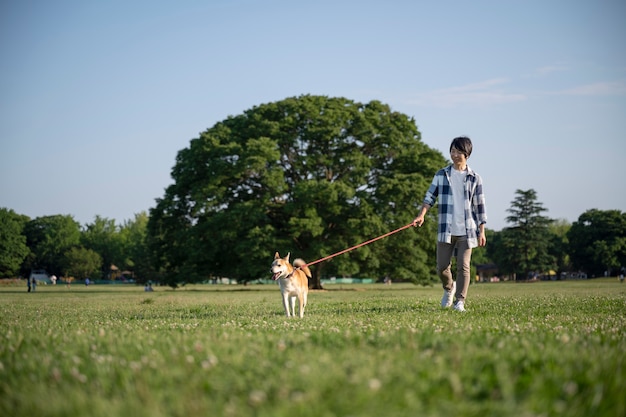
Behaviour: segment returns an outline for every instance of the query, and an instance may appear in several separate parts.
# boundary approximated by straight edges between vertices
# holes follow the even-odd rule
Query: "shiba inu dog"
[[[308,278],[312,277],[311,272],[302,259],[295,259],[292,267],[289,261],[290,252],[282,259],[277,251],[271,266],[272,279],[278,282],[281,292],[285,312],[287,317],[295,316],[295,301],[298,300],[299,304],[299,317],[303,318],[308,296]]]

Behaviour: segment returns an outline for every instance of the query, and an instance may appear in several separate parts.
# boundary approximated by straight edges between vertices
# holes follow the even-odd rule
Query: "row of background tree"
[[[101,217],[82,227],[69,216],[54,216],[29,219],[6,210],[2,212],[0,275],[11,276],[37,267],[62,276],[109,277],[111,264],[132,272],[137,279],[158,281],[174,287],[182,283],[203,281],[222,276],[245,282],[267,277],[269,265],[275,251],[312,261],[337,252],[410,223],[418,211],[425,192],[437,170],[451,162],[440,152],[424,144],[414,119],[378,101],[359,103],[345,98],[305,95],[256,106],[239,115],[227,117],[191,140],[188,147],[179,151],[171,175],[173,182],[151,210],[121,225]],[[587,210],[574,224],[549,219],[534,190],[517,190],[507,221],[510,226],[499,232],[488,230],[488,247],[474,251],[473,264],[496,263],[501,275],[513,275],[523,279],[536,272],[581,270],[593,277],[612,272],[626,262],[626,218],[620,211]],[[333,277],[390,278],[425,283],[436,282],[435,267],[437,212],[431,209],[421,230],[412,228],[314,266],[312,287],[320,287],[322,277]]]
[[[121,271],[125,270],[148,279],[154,277],[154,270],[150,265],[150,257],[146,245],[146,236],[148,217],[145,212],[137,214],[134,219],[118,224],[113,220],[96,216],[93,222],[82,226],[70,215],[56,215],[39,217],[32,219],[5,208],[0,208],[0,277],[27,277],[32,270],[45,270],[50,274],[66,277],[100,279],[119,279]],[[122,267],[112,271],[113,265]]]
[[[128,270],[138,282],[159,281],[175,286],[182,283],[206,280],[213,277],[210,271],[197,271],[190,275],[190,279],[182,281],[167,281],[167,270],[155,266],[153,251],[149,248],[148,215],[142,212],[132,220],[119,224],[113,220],[96,216],[94,221],[81,227],[70,215],[55,215],[31,219],[5,208],[0,208],[0,277],[28,276],[32,269],[44,269],[59,276],[99,279],[120,279],[120,273],[110,268],[116,264],[120,270]],[[544,208],[535,198],[535,192],[518,190],[516,199],[512,202],[508,219],[511,226],[499,231],[487,229],[488,247],[474,250],[473,265],[496,263],[501,275],[517,275],[519,279],[526,279],[529,273],[553,270],[560,272],[583,271],[592,276],[602,276],[606,272],[614,275],[626,262],[626,214],[616,210],[605,211],[593,209],[584,213],[572,224],[562,220],[552,220],[542,215]],[[428,277],[411,276],[405,279],[425,284],[436,281],[433,270]],[[269,260],[274,248],[269,246],[261,255]],[[267,278],[264,273],[247,279]],[[427,262],[435,263],[430,255]],[[370,271],[362,271],[368,276]],[[263,265],[263,272],[268,268]]]

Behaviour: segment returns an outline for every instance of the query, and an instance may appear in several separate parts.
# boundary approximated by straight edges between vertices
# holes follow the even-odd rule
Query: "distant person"
[[[26,280],[27,284],[27,292],[31,292],[31,280],[32,278],[30,277]]]
[[[37,285],[37,281],[35,277],[34,276],[31,278],[32,292],[35,292],[36,290]]]
[[[53,274],[50,278],[52,283],[52,285],[56,285],[57,281],[57,277]]]
[[[470,282],[470,267],[472,248],[486,245],[485,226],[487,217],[481,177],[466,164],[472,152],[472,143],[469,137],[462,136],[452,140],[450,147],[450,155],[453,163],[439,170],[435,175],[423,201],[422,207],[417,217],[412,221],[414,226],[422,226],[426,212],[438,201],[437,272],[443,286],[444,292],[441,302],[442,308],[449,308],[454,304],[454,310],[463,312]],[[456,255],[457,265],[456,282],[453,278],[451,271],[451,259]]]
[[[85,285],[88,286],[90,285],[90,280],[91,279],[87,278],[85,280]]]

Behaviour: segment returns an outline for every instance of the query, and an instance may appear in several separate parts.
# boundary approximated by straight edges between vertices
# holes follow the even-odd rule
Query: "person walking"
[[[487,217],[482,178],[466,164],[473,147],[470,138],[462,136],[452,140],[450,147],[450,155],[453,163],[441,169],[435,174],[431,184],[425,195],[419,214],[413,221],[413,226],[421,227],[424,222],[427,211],[438,201],[437,264],[437,272],[442,284],[444,292],[441,302],[443,308],[453,307],[457,311],[464,312],[470,280],[470,270],[471,254],[474,247],[486,245],[485,226]],[[452,256],[456,256],[457,272],[455,282],[451,272]]]

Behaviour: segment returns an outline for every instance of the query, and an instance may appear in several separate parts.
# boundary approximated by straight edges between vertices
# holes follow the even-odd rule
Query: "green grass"
[[[626,285],[610,280],[471,285],[465,314],[439,309],[441,289],[399,285],[327,286],[328,291],[311,293],[305,319],[284,318],[278,288],[272,285],[248,286],[191,286],[176,291],[157,287],[154,293],[144,293],[141,287],[119,286],[39,286],[36,293],[26,293],[26,288],[10,287],[0,289],[0,416],[153,416],[272,416],[626,416]]]

